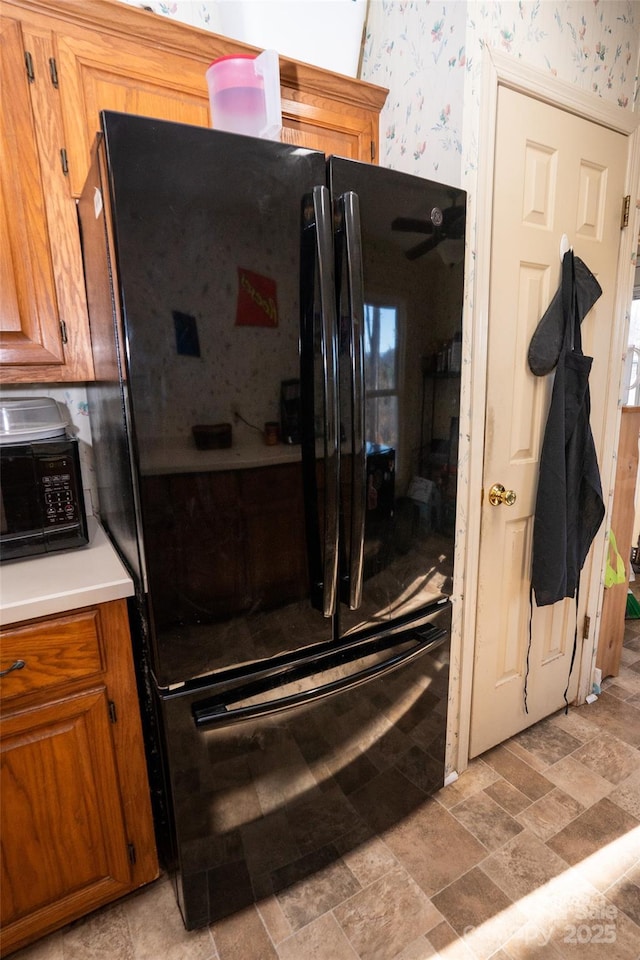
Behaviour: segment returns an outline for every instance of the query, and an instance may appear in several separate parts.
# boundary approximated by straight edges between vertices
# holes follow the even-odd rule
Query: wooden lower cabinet
[[[0,905],[3,956],[156,878],[158,868],[125,601],[119,600],[51,618],[39,619],[0,631],[0,665],[5,674],[1,679],[0,756],[1,826]]]

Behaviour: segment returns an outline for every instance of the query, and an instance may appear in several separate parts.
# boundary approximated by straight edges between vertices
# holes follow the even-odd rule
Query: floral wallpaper
[[[361,71],[361,78],[388,87],[390,92],[381,116],[381,163],[399,169],[461,185],[465,173],[474,168],[478,142],[473,120],[479,113],[480,74],[482,50],[488,45],[623,107],[634,109],[640,36],[640,5],[630,0],[574,0],[566,3],[549,0],[508,0],[504,2],[438,2],[434,0],[370,0]]]
[[[380,164],[459,186],[462,149],[462,127],[465,72],[468,67],[465,51],[466,3],[431,3],[424,0],[373,0],[369,6],[361,73],[362,79],[389,88],[389,94],[381,115],[380,128]]]

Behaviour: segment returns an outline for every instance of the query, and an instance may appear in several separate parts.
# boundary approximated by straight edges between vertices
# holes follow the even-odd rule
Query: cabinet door
[[[57,41],[72,192],[79,197],[87,174],[91,145],[99,128],[99,111],[105,109],[202,126],[210,126],[209,98],[205,75],[208,59],[167,50],[141,38],[133,40],[76,29],[66,34],[60,34]],[[379,105],[363,106],[347,102],[346,96],[356,82],[337,77],[331,78],[335,89],[325,93],[297,89],[291,81],[300,72],[284,61],[281,66],[283,127],[281,141],[355,159],[371,160],[375,151]],[[380,101],[380,90],[364,83],[368,95]],[[180,42],[181,26],[175,24],[176,44]],[[234,52],[233,41],[229,41],[228,53]],[[219,46],[221,38],[211,38]]]
[[[4,242],[0,245],[0,361],[27,364],[61,364],[64,357],[47,229],[43,186],[28,81],[25,69],[25,51],[19,23],[2,19],[0,23],[0,75],[3,94],[0,115],[0,226]]]
[[[110,110],[203,126],[209,125],[209,102],[205,77],[206,63],[161,48],[116,36],[76,29],[71,33],[58,35],[57,44],[71,188],[74,196],[80,196],[88,170],[91,146],[100,127],[99,114],[101,110]]]
[[[51,71],[53,47],[51,35],[45,30],[32,30],[5,16],[0,21],[0,76],[3,95],[0,116],[0,228],[4,242],[0,246],[0,360],[3,382],[45,382],[86,380],[94,376],[76,211],[64,175],[61,150],[63,143],[59,96]],[[29,63],[29,80],[25,62]]]
[[[3,719],[0,746],[1,795],[1,847],[0,905],[4,950],[29,941],[31,929],[43,934],[57,926],[69,916],[78,916],[127,891],[131,884],[131,872],[105,687],[99,687],[45,706],[23,711]]]
[[[354,81],[342,80],[338,77],[332,77],[336,87],[336,99],[324,95],[297,90],[288,85],[285,71],[282,86],[283,127],[280,138],[284,142],[321,151],[328,156],[333,155],[368,162],[377,161],[378,123],[379,107],[369,109],[340,99],[340,92],[347,92]]]

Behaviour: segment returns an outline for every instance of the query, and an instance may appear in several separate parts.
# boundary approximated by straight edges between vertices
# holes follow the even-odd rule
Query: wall
[[[466,6],[464,2],[433,4],[426,2],[391,2],[387,0],[373,0],[369,6],[361,72],[361,78],[388,88],[389,94],[381,115],[380,130],[380,164],[459,186],[461,186],[462,129],[465,75],[468,65],[465,53]]]
[[[353,77],[358,75],[363,27],[369,0],[205,0],[199,3],[186,0],[123,0],[131,5],[144,8],[191,25],[242,41],[262,49],[271,48],[285,56]]]
[[[626,0],[575,0],[571,2],[511,2],[430,2],[426,0],[372,0],[369,7],[361,73],[362,79],[388,87],[390,92],[381,116],[381,162],[385,165],[461,186],[475,166],[477,154],[481,59],[484,46],[496,47],[522,61],[625,107],[633,108],[636,91],[640,21],[640,4]]]

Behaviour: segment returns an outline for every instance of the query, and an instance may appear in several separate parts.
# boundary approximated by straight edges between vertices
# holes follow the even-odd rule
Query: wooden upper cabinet
[[[2,109],[0,113],[0,222],[3,240],[0,250],[0,363],[18,364],[25,376],[17,379],[58,379],[67,365],[74,378],[82,379],[92,374],[92,364],[83,364],[77,355],[67,355],[63,341],[64,309],[72,306],[73,283],[59,291],[55,271],[61,251],[53,251],[49,229],[49,217],[56,214],[57,201],[51,190],[67,191],[65,183],[51,184],[57,173],[51,169],[48,142],[55,126],[55,117],[47,117],[48,130],[40,129],[33,107],[30,86],[48,82],[42,75],[48,68],[47,52],[40,39],[24,37],[18,21],[3,19],[0,23],[0,66],[2,85]],[[68,230],[78,232],[68,208],[62,222]],[[79,350],[91,359],[88,340],[83,339]],[[82,297],[70,323],[83,315]],[[4,371],[3,380],[13,381],[13,367]],[[57,177],[62,182],[63,174],[58,164]],[[27,53],[29,65],[29,81],[26,65]]]
[[[89,4],[70,4],[64,0],[6,0],[4,8],[19,8],[31,22],[54,32],[71,192],[76,198],[82,190],[88,168],[91,146],[99,127],[99,111],[106,109],[210,127],[209,97],[205,74],[211,60],[233,53],[258,53],[254,47],[112,0],[94,0]],[[385,89],[282,57],[280,61],[283,141],[369,162],[377,156],[379,113],[387,94]]]
[[[0,250],[2,285],[1,292],[2,356],[8,347],[25,362],[61,363],[63,357],[61,337],[53,335],[51,319],[58,313],[46,225],[43,185],[25,64],[25,49],[19,23],[4,20],[0,24],[0,72],[2,87],[2,109],[0,113],[0,209],[2,233],[5,240]]]
[[[77,29],[72,33],[58,35],[57,45],[60,72],[65,84],[63,105],[71,188],[74,196],[80,196],[87,174],[91,149],[100,125],[99,114],[101,110],[110,110],[202,126],[209,126],[208,96],[202,64],[186,56],[143,45],[139,41]]]
[[[209,99],[205,73],[212,59],[234,53],[258,53],[255,48],[113,0],[70,3],[66,0],[2,0],[2,85],[12,93],[2,98],[2,171],[0,175],[0,226],[10,238],[0,257],[3,380],[12,381],[92,380],[93,368],[75,201],[81,192],[87,175],[101,110],[113,110],[210,127]],[[368,162],[377,159],[379,113],[388,92],[383,88],[281,57],[282,141]],[[30,82],[24,69],[25,53],[30,53],[36,77]]]
[[[3,382],[86,380],[94,375],[75,205],[71,199],[62,161],[64,140],[58,91],[51,73],[54,51],[50,32],[30,29],[27,25],[3,16],[0,20],[0,66],[2,85],[2,109],[0,113],[0,223],[4,238],[0,251],[0,360]]]
[[[327,155],[334,155],[367,162],[376,162],[378,153],[378,110],[373,115],[367,107],[350,106],[340,100],[332,101],[327,97],[297,90],[287,85],[286,80],[281,85],[283,127],[280,138],[284,142],[322,151]]]

